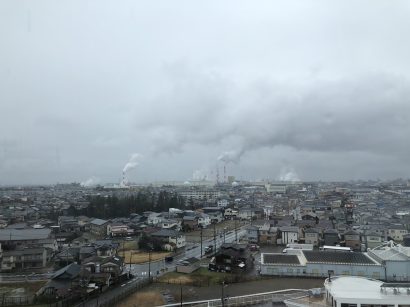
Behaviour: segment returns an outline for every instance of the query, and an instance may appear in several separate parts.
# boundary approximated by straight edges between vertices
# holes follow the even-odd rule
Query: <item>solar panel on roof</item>
[[[274,263],[281,264],[300,264],[298,257],[295,255],[272,254],[264,254],[264,263],[267,264],[276,264]]]
[[[374,264],[374,262],[363,254],[362,253],[348,252],[343,252],[337,251],[339,252],[319,251],[303,251],[304,254],[308,262],[314,262],[337,263],[345,263],[368,264]]]

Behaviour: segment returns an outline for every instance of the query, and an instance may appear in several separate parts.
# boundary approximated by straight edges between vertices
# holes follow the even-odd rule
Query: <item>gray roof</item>
[[[166,229],[162,229],[158,231],[151,234],[152,236],[163,237],[174,237],[179,235],[179,232],[178,232],[174,230]]]
[[[55,272],[51,278],[52,279],[56,279],[60,277],[65,274],[65,278],[70,279],[77,277],[81,269],[81,266],[75,263],[72,263]]]
[[[101,226],[107,223],[108,221],[96,218],[97,219],[93,219],[90,223],[98,226]]]
[[[32,229],[0,229],[0,241],[7,241],[11,240],[14,241],[35,240],[48,239],[51,233],[51,229],[45,228],[40,229],[36,229],[30,228]]]

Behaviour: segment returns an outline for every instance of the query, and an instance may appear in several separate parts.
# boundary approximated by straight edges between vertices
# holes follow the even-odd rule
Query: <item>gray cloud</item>
[[[134,151],[144,154],[144,162],[129,179],[141,182],[164,179],[189,179],[195,169],[213,170],[222,152],[236,152],[238,163],[229,165],[228,171],[240,178],[279,178],[283,169],[293,170],[302,179],[342,179],[378,177],[382,178],[405,177],[410,172],[408,138],[410,134],[409,71],[410,42],[408,38],[410,6],[408,2],[357,1],[260,1],[256,3],[236,1],[209,1],[202,3],[181,0],[157,3],[150,1],[96,1],[19,1],[5,0],[0,3],[0,170],[0,184],[17,183],[46,183],[70,181],[84,182],[93,176],[105,181],[119,181],[124,163]]]

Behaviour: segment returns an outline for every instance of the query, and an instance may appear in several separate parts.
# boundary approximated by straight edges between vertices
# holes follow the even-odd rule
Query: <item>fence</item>
[[[0,301],[0,306],[20,306],[31,305],[33,302],[33,296],[7,296],[4,294],[3,294]]]
[[[308,290],[302,289],[288,289],[284,290],[281,290],[270,292],[248,295],[225,298],[223,304],[221,299],[207,300],[182,303],[182,306],[203,307],[215,307],[224,306],[228,307],[239,306],[249,306],[257,304],[269,303],[276,302],[283,302],[292,298],[297,297],[308,296]],[[181,303],[177,303],[173,304],[164,305],[161,307],[172,307],[181,306]]]

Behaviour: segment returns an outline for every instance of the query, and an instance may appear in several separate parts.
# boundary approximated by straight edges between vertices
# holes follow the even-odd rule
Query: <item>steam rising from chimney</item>
[[[135,168],[139,165],[139,161],[142,157],[143,156],[138,153],[133,153],[129,161],[126,164],[123,169],[123,173],[125,174],[126,173],[130,170]]]
[[[238,163],[241,157],[244,153],[244,150],[232,150],[230,151],[226,151],[221,154],[217,159],[219,160],[217,161],[222,161],[226,163],[230,163],[230,162],[234,163]]]

